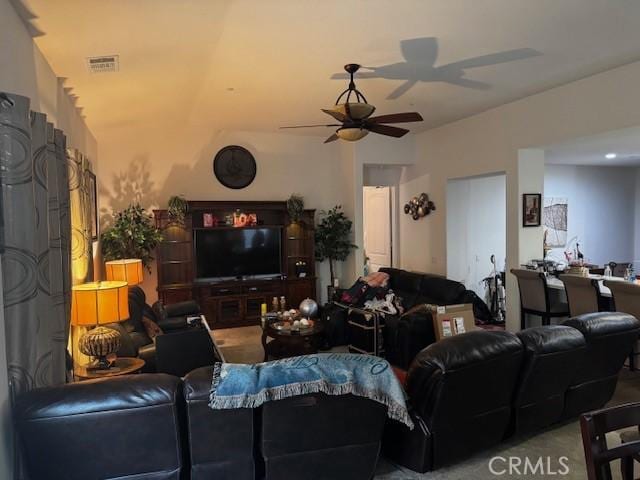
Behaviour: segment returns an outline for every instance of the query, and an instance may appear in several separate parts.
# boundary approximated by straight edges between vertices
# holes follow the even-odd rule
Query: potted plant
[[[106,261],[129,258],[136,258],[141,259],[144,266],[150,271],[153,258],[152,253],[162,238],[160,231],[155,227],[152,219],[139,204],[132,204],[123,211],[114,213],[114,225],[102,232],[101,239],[102,253]]]
[[[291,222],[295,223],[299,221],[302,217],[304,210],[304,202],[303,197],[297,194],[292,194],[287,201],[286,204],[288,212]]]
[[[168,201],[168,214],[171,221],[184,225],[185,218],[188,208],[188,203],[186,199],[182,196],[171,196]]]
[[[328,258],[330,267],[331,283],[333,284],[335,276],[334,273],[334,261],[345,261],[352,250],[358,247],[351,242],[351,237],[352,221],[346,217],[339,204],[328,211],[324,211],[320,212],[322,217],[315,230],[315,250],[316,260],[321,262]]]

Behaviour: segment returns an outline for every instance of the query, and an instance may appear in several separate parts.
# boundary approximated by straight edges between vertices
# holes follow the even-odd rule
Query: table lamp
[[[105,262],[106,275],[106,279],[110,281],[125,281],[130,286],[136,285],[142,283],[143,279],[143,268],[141,259],[120,259]]]
[[[106,356],[116,353],[120,346],[120,333],[114,330],[100,325],[123,321],[129,318],[128,299],[128,284],[124,281],[104,281],[102,282],[94,282],[77,285],[72,288],[72,313],[71,323],[77,326],[94,327],[81,336],[78,346],[81,353],[96,358],[94,364],[90,365],[89,369],[107,369],[111,366]]]

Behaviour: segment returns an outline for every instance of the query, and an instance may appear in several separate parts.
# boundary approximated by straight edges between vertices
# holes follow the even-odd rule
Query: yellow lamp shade
[[[72,288],[72,316],[71,321],[72,325],[90,326],[123,321],[129,318],[128,297],[128,286],[126,281],[105,281],[103,282],[94,282],[77,285]]]
[[[136,285],[142,283],[143,279],[143,268],[141,259],[124,259],[120,260],[116,260],[105,262],[106,274],[107,281],[124,281],[128,283],[128,285]]]

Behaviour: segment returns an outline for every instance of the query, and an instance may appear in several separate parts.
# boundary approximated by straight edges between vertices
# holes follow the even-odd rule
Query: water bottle
[[[610,265],[607,264],[605,267],[604,272],[604,276],[607,277],[611,277],[612,275],[612,271]]]

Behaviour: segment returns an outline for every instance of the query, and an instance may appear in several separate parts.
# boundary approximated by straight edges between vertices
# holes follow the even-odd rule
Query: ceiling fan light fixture
[[[363,138],[368,135],[369,131],[365,129],[355,127],[351,128],[347,127],[348,128],[341,128],[336,131],[336,135],[340,138],[347,141],[357,141]]]
[[[339,112],[349,118],[353,120],[362,120],[367,118],[372,115],[376,108],[372,105],[364,102],[350,103],[336,104],[332,110]]]

